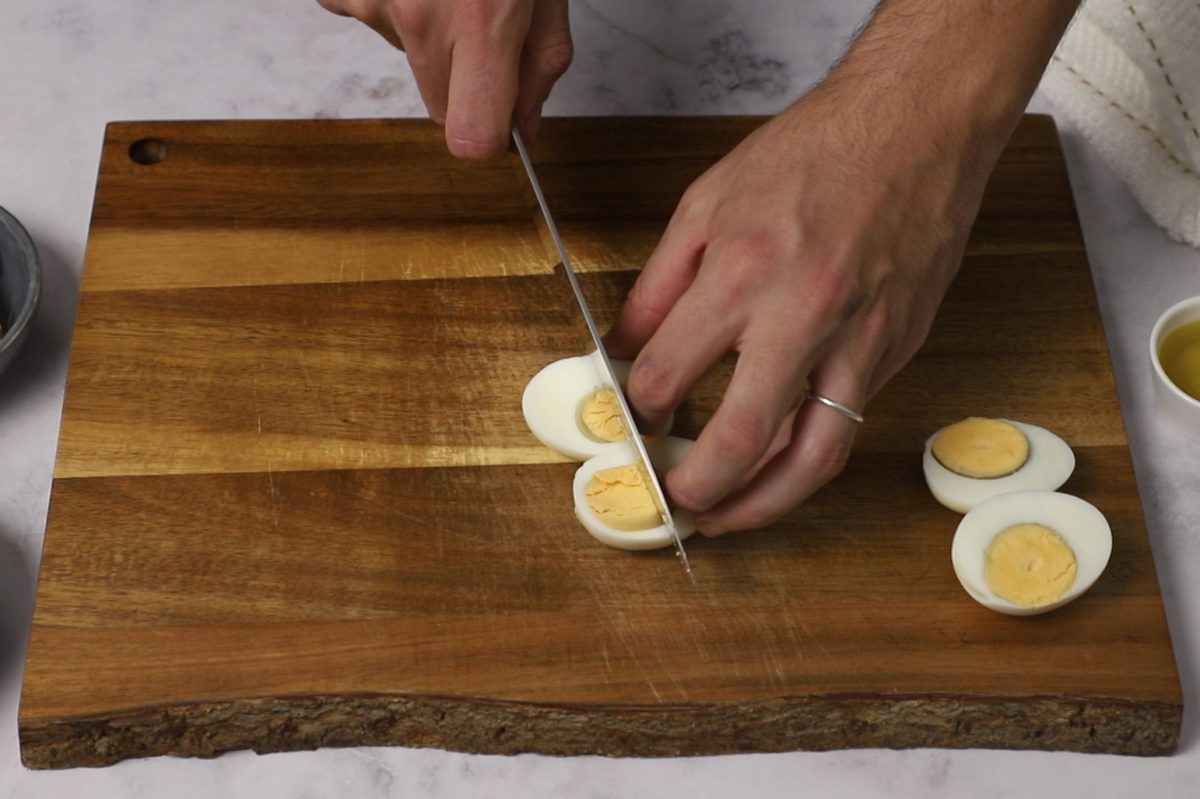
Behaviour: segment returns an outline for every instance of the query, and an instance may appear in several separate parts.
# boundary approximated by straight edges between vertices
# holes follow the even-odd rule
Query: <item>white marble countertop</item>
[[[7,5],[0,28],[0,201],[30,229],[45,261],[45,294],[30,342],[0,387],[0,630],[0,681],[0,797],[113,797],[502,796],[751,796],[928,797],[1040,795],[1106,797],[1194,795],[1200,771],[1197,713],[1185,713],[1182,748],[1175,757],[1146,759],[1036,752],[864,750],[663,760],[479,756],[397,748],[349,749],[261,756],[242,751],[206,761],[163,758],[126,762],[104,769],[32,773],[19,764],[16,722],[22,661],[48,501],[72,324],[104,124],[115,119],[265,118],[415,116],[423,111],[403,58],[360,25],[325,13],[311,0],[209,0],[202,2],[46,0]],[[571,5],[578,57],[546,109],[550,114],[763,113],[775,112],[821,75],[872,2],[762,0],[646,3],[639,0],[578,0]],[[1112,355],[1186,698],[1192,701],[1200,690],[1200,581],[1188,578],[1200,573],[1200,445],[1186,442],[1154,415],[1144,345],[1157,314],[1177,300],[1200,292],[1200,252],[1169,241],[1075,130],[1059,120]],[[1032,108],[1054,112],[1038,97]]]

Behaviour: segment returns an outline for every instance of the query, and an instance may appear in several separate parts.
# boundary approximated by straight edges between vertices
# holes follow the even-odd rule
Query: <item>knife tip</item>
[[[687,578],[692,585],[696,585],[696,579],[687,554],[681,548],[677,548],[675,553],[678,559],[682,562]]]

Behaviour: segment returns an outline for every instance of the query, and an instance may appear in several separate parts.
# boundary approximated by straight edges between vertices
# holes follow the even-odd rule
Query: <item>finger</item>
[[[904,331],[902,334],[888,336],[888,342],[875,367],[868,387],[867,396],[868,401],[876,395],[912,358],[924,343],[931,327],[936,308],[918,310],[916,314],[910,314],[894,326]]]
[[[693,271],[685,266],[663,262],[663,267],[655,270],[656,278],[665,282],[652,306],[639,306],[636,300],[631,307],[648,312],[643,321],[654,323],[660,308],[664,316],[639,352],[631,368],[626,388],[631,407],[642,430],[659,431],[685,396],[713,364],[733,348],[741,325],[739,316],[727,309],[727,296],[706,284],[703,265],[695,271],[698,277],[673,301],[674,293]],[[650,290],[660,290],[649,282]]]
[[[744,484],[763,466],[763,459],[774,443],[777,447],[781,425],[792,411],[815,352],[791,352],[791,341],[783,347],[772,347],[751,339],[746,343],[721,403],[685,459],[667,475],[667,483],[674,501],[691,510],[706,511]]]
[[[751,530],[767,526],[803,502],[842,470],[849,456],[856,433],[855,423],[815,403],[808,402],[798,411],[791,444],[764,467],[749,486],[697,517],[696,522],[701,532],[708,536],[717,536],[733,530]]]
[[[540,124],[541,110],[554,85],[569,67],[573,57],[573,47],[569,24],[567,0],[539,0],[534,7],[529,33],[522,52],[519,74],[519,85],[514,117],[523,135],[528,139],[534,139]]]
[[[445,126],[446,141],[451,153],[459,157],[477,159],[498,157],[506,153],[517,95],[519,68],[524,36],[530,25],[530,9],[522,5],[494,18],[462,19],[465,33],[453,42]]]
[[[658,329],[671,310],[695,280],[704,252],[703,228],[696,221],[687,217],[681,208],[673,216],[657,246],[640,273],[613,325],[604,338],[606,350],[613,358],[634,359]]]
[[[799,408],[800,402],[797,402],[784,418],[776,432],[771,443],[759,461],[747,474],[737,487],[739,490],[752,481],[762,469],[791,443]]]
[[[743,489],[754,480],[761,471],[781,452],[791,443],[796,418],[799,408],[799,403],[796,403],[784,418],[775,433],[771,443],[755,465],[742,477],[734,487],[735,492]]]
[[[842,470],[850,454],[858,424],[838,411],[815,401],[803,401],[796,413],[791,440],[786,448],[764,465],[750,484],[697,518],[697,524],[703,533],[711,536],[734,530],[756,529],[772,523],[805,500]],[[875,361],[882,346],[867,344],[860,339],[841,343],[822,357],[820,364],[810,375],[810,391],[831,398],[857,411],[864,407]]]
[[[430,32],[423,36],[405,33],[407,47],[406,54],[422,99],[432,120],[440,124],[445,124],[451,75],[451,45],[447,35]]]
[[[388,24],[397,34],[397,46],[405,51],[422,99],[432,120],[444,125],[446,120],[453,48],[453,32],[456,21],[451,7],[419,2],[400,3],[389,2],[382,5],[387,9]]]
[[[426,60],[414,60],[410,52],[410,62],[420,95],[426,107],[430,119],[439,124],[446,124],[447,113],[448,91],[450,77],[449,70],[442,66],[443,62],[436,59]]]

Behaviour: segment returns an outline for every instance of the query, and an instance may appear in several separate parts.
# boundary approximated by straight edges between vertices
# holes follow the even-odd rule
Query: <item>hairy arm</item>
[[[829,89],[849,87],[862,99],[863,109],[874,106],[878,116],[886,115],[901,133],[913,133],[998,155],[1032,95],[1080,0],[1021,0],[969,2],[950,0],[884,0],[823,85]]]

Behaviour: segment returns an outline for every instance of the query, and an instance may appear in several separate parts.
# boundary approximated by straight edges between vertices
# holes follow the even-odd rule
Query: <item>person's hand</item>
[[[605,340],[611,357],[636,358],[626,390],[644,429],[656,430],[697,381],[725,352],[738,352],[734,374],[721,403],[685,460],[666,475],[666,489],[678,505],[697,512],[698,529],[709,535],[767,525],[800,503],[843,468],[855,437],[856,423],[835,409],[803,399],[807,389],[858,411],[918,350],[957,267],[993,160],[936,137],[936,130],[882,117],[859,88],[827,82],[755,132],[689,187]]]
[[[919,0],[881,0],[870,22],[823,83],[744,141],[689,187],[606,339],[611,356],[636,359],[626,388],[644,428],[656,429],[707,369],[731,349],[739,354],[734,374],[721,403],[685,459],[666,475],[666,490],[680,506],[697,512],[697,527],[707,535],[765,526],[796,506],[841,470],[851,450],[857,424],[836,408],[803,399],[810,392],[859,411],[919,348],[958,265],[989,174],[1080,0],[1013,0],[1004,4],[951,4]]]
[[[512,123],[516,123],[524,137],[533,138],[540,122],[542,106],[556,81],[567,70],[573,55],[566,0],[317,0],[327,10],[362,21],[406,53],[430,117],[445,127],[447,147],[454,155],[467,158],[492,158],[506,152]]]

